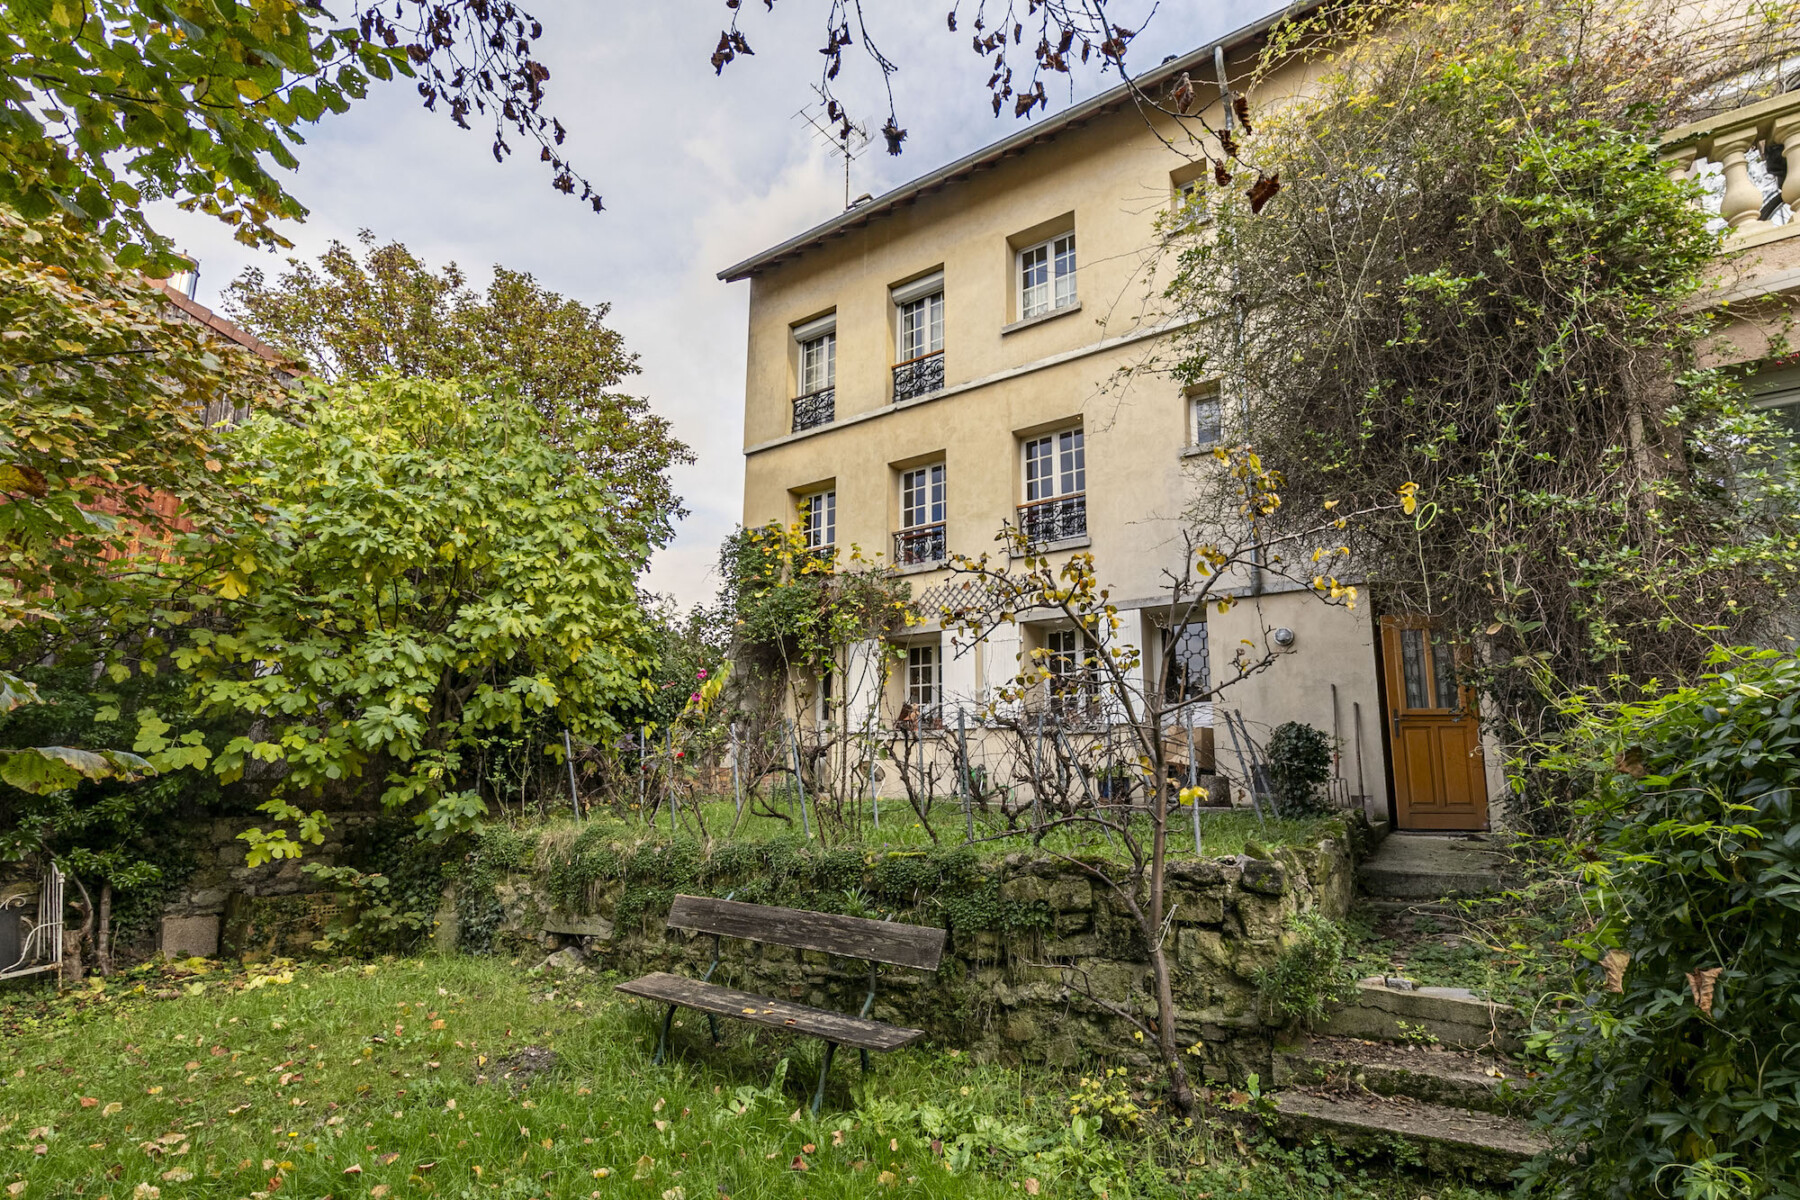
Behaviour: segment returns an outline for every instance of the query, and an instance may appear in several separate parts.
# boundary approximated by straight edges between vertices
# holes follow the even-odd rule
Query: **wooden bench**
[[[895,1050],[923,1037],[923,1030],[905,1028],[870,1019],[880,963],[931,971],[938,967],[947,934],[942,929],[716,899],[677,895],[666,920],[669,927],[714,935],[712,962],[699,980],[659,971],[616,986],[621,993],[668,1004],[653,1062],[661,1063],[667,1055],[670,1026],[678,1006],[706,1012],[714,1044],[719,1043],[716,1016],[729,1016],[762,1026],[820,1037],[827,1046],[811,1110],[818,1113],[834,1053],[840,1044],[858,1048],[863,1071],[869,1070],[869,1052]],[[720,946],[724,936],[868,961],[869,991],[859,1016],[799,1005],[709,983],[720,962]]]

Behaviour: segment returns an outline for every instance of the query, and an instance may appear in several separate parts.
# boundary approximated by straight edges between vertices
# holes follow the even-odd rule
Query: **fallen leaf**
[[[102,1110],[102,1116],[109,1116],[115,1115],[121,1111],[123,1107],[122,1103],[116,1102],[110,1102]]]
[[[24,1181],[19,1181],[7,1185],[7,1191],[9,1195],[14,1197],[22,1195],[26,1191],[28,1184]]]
[[[653,1121],[653,1125],[659,1133],[665,1131],[670,1127],[670,1122],[666,1120],[658,1119]]]
[[[1024,1182],[1024,1189],[1027,1194],[1032,1196],[1036,1196],[1040,1194],[1041,1186],[1039,1180],[1034,1177],[1028,1178]]]
[[[890,1139],[890,1151],[897,1152],[898,1150],[898,1143],[897,1138]]]
[[[789,1164],[789,1169],[803,1172],[810,1169],[809,1165],[803,1156],[796,1155]]]
[[[349,1175],[359,1175],[363,1172],[363,1168],[358,1164],[354,1164],[344,1169],[342,1173]]]
[[[378,1160],[381,1165],[390,1165],[399,1159],[399,1153],[390,1153],[381,1156]]]
[[[897,1181],[897,1177],[892,1171],[884,1170],[877,1177],[877,1184],[884,1187],[892,1187]]]
[[[803,1144],[802,1151],[807,1154],[813,1154],[816,1150],[816,1146],[811,1143]]]
[[[371,1188],[369,1195],[376,1200],[388,1195],[390,1191],[390,1185],[385,1184],[381,1184]]]
[[[832,1132],[832,1146],[842,1146],[844,1143],[844,1130],[835,1128]]]
[[[78,1102],[80,1107],[85,1108],[91,1108],[97,1106],[99,1102],[97,1098],[87,1097],[80,1097]]]
[[[645,1154],[636,1161],[633,1179],[641,1181],[648,1178],[653,1174],[655,1166],[655,1159]]]
[[[194,1179],[194,1171],[183,1168],[175,1168],[161,1174],[161,1178],[165,1181],[178,1183]]]

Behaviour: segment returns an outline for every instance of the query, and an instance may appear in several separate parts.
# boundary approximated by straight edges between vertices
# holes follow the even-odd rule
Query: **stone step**
[[[1440,899],[1453,895],[1476,895],[1494,893],[1502,889],[1502,868],[1506,859],[1492,849],[1492,843],[1477,835],[1448,836],[1416,834],[1395,834],[1384,839],[1371,857],[1357,868],[1358,883],[1366,895],[1394,899]]]
[[[1310,1087],[1408,1098],[1434,1104],[1500,1114],[1520,1115],[1529,1108],[1522,1091],[1528,1084],[1522,1069],[1505,1057],[1487,1053],[1316,1035],[1275,1049],[1272,1080],[1276,1087]]]
[[[1462,1050],[1492,1050],[1506,1055],[1519,1052],[1524,1023],[1517,1009],[1480,998],[1465,988],[1413,987],[1403,980],[1377,977],[1357,983],[1353,1000],[1333,1012],[1315,1031],[1329,1036],[1439,1046]]]
[[[1518,1118],[1400,1099],[1367,1095],[1345,1096],[1302,1090],[1285,1090],[1274,1095],[1277,1134],[1291,1140],[1321,1137],[1345,1150],[1378,1151],[1400,1140],[1416,1149],[1427,1171],[1497,1180],[1505,1178],[1518,1164],[1546,1148],[1545,1141]]]

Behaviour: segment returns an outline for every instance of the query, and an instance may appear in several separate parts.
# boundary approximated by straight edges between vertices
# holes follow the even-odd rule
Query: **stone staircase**
[[[1544,1147],[1541,1137],[1527,1124],[1526,1074],[1515,1060],[1524,1024],[1516,1010],[1463,989],[1420,986],[1400,976],[1361,980],[1352,999],[1311,1033],[1297,1033],[1274,1051],[1273,1083],[1277,1134],[1293,1141],[1319,1137],[1360,1153],[1410,1148],[1428,1170],[1497,1181]],[[1364,905],[1379,915],[1448,915],[1447,897],[1498,890],[1501,858],[1479,842],[1460,837],[1390,836],[1358,871]]]

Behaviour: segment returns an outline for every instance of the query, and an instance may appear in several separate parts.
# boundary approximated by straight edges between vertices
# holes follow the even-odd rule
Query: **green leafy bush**
[[[1273,965],[1257,970],[1254,978],[1265,1013],[1288,1022],[1297,1022],[1310,1027],[1348,996],[1352,985],[1346,931],[1336,921],[1314,909],[1291,918],[1283,947]]]
[[[1582,738],[1554,762],[1557,769],[1588,787],[1590,799],[1581,815],[1593,844],[1573,847],[1592,886],[1585,900],[1599,920],[1571,943],[1593,964],[1558,1025],[1541,1039],[1553,1063],[1542,1118],[1557,1138],[1558,1150],[1535,1163],[1532,1174],[1550,1195],[1569,1197],[1800,1196],[1795,1164],[1800,1157],[1800,821],[1796,820],[1796,787],[1800,785],[1800,665],[1791,655],[1742,651],[1715,655],[1720,672],[1694,686],[1601,713],[1582,713]]]
[[[1286,722],[1273,731],[1268,746],[1270,773],[1283,815],[1290,816],[1323,811],[1326,807],[1319,789],[1331,776],[1332,741],[1323,731],[1299,722]]]

